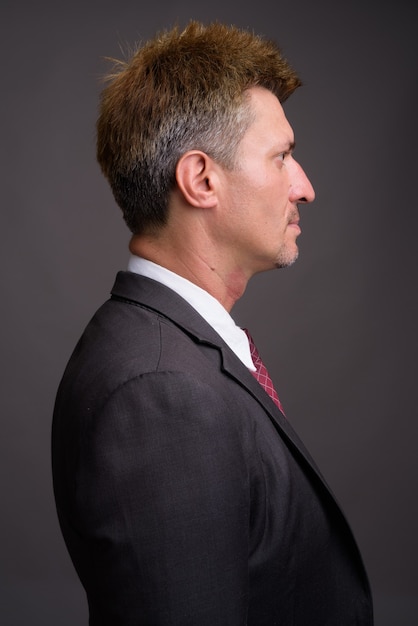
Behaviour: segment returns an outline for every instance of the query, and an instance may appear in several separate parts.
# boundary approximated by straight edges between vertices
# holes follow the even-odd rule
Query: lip
[[[301,231],[301,229],[299,225],[299,220],[296,220],[289,222],[288,226],[289,226],[295,229],[300,233]]]

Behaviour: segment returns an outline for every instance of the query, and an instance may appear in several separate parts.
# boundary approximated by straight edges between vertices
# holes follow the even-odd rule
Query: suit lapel
[[[223,369],[227,374],[233,378],[251,394],[256,399],[266,412],[276,428],[284,439],[289,443],[290,447],[295,448],[304,458],[311,467],[320,478],[330,492],[331,491],[315,462],[303,443],[294,430],[290,422],[281,412],[270,397],[254,377],[248,369],[243,366],[231,351],[226,347],[220,346],[223,358]]]

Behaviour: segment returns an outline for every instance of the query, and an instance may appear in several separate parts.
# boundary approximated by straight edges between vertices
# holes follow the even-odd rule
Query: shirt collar
[[[235,322],[220,302],[200,287],[181,276],[151,261],[135,255],[131,255],[128,262],[128,271],[142,275],[159,282],[170,288],[187,301],[221,337],[229,347],[250,371],[256,371],[251,356],[247,335]]]

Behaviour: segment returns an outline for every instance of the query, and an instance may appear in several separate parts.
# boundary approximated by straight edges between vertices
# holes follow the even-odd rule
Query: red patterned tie
[[[249,343],[251,355],[256,371],[251,372],[279,408],[283,415],[285,415],[282,405],[266,368],[261,359],[252,337],[247,329],[243,329],[247,335]]]

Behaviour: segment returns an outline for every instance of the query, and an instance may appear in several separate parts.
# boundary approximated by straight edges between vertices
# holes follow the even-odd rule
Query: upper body
[[[222,625],[372,625],[372,610],[367,578],[349,526],[311,458],[279,410],[252,375],[248,367],[191,305],[163,284],[129,272],[119,273],[110,298],[92,319],[74,351],[58,391],[53,423],[53,472],[57,508],[65,540],[88,597],[91,625],[170,624]],[[104,91],[98,126],[98,159],[132,232],[131,252],[177,274],[211,295],[228,313],[256,273],[290,265],[298,257],[299,205],[314,200],[313,187],[293,155],[294,135],[281,104],[300,83],[296,75],[273,44],[236,29],[215,25],[206,28],[192,23],[181,33],[172,31],[143,46]]]
[[[274,624],[322,626],[372,624],[368,583],[354,539],[341,511],[315,465],[289,423],[249,371],[204,319],[185,301],[168,288],[149,279],[121,271],[112,290],[112,297],[94,316],[73,353],[59,390],[55,411],[53,437],[55,492],[60,522],[74,564],[87,592],[92,626],[140,625],[259,626]]]

